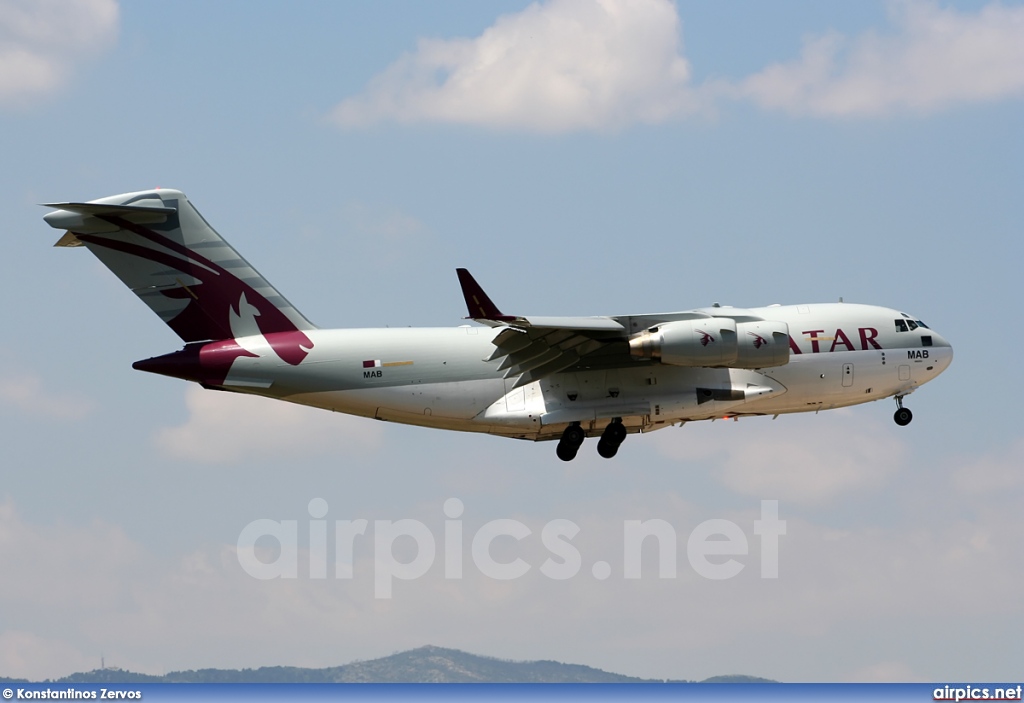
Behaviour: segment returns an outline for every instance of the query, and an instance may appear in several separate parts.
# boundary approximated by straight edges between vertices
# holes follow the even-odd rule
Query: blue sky
[[[150,672],[199,667],[328,666],[430,643],[515,659],[551,658],[649,677],[694,678],[737,671],[791,681],[997,679],[1018,674],[1024,643],[1019,585],[1024,577],[1024,441],[1014,386],[1024,201],[1024,6],[981,2],[754,3],[628,2],[300,4],[0,1],[0,206],[7,234],[5,331],[0,339],[0,415],[4,451],[0,506],[0,674],[42,677],[109,664]],[[566,465],[545,445],[403,427],[215,393],[132,371],[130,362],[176,349],[179,341],[86,251],[56,250],[38,202],[90,199],[155,186],[184,189],[206,218],[308,317],[322,326],[457,325],[464,311],[453,268],[468,266],[503,310],[537,314],[614,314],[701,306],[846,301],[892,306],[921,317],[952,342],[957,356],[949,372],[908,399],[916,421],[898,429],[889,401],[818,415],[691,425],[629,440],[613,463],[586,452]],[[256,581],[242,571],[233,550],[244,526],[257,518],[307,520],[310,499],[327,500],[327,520],[418,518],[441,534],[444,500],[461,498],[467,535],[488,520],[575,521],[585,566],[600,558],[619,568],[623,520],[662,518],[684,538],[702,520],[726,517],[750,532],[762,499],[777,499],[787,524],[777,582],[758,579],[755,556],[735,580],[710,582],[683,568],[676,579],[594,580],[586,567],[575,579],[445,580],[440,566],[377,601],[363,549],[353,581]],[[518,545],[524,558],[543,552],[537,539]]]

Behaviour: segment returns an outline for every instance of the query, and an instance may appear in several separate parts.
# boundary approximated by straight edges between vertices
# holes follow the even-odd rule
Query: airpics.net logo
[[[484,576],[501,582],[522,578],[535,568],[545,577],[559,581],[578,577],[583,569],[583,554],[573,542],[581,533],[580,525],[569,519],[550,519],[537,533],[520,520],[506,518],[487,521],[469,536],[463,526],[464,503],[458,498],[450,498],[443,504],[444,521],[443,534],[439,540],[425,523],[415,519],[374,520],[372,532],[372,566],[375,598],[391,599],[395,580],[410,581],[425,576],[437,561],[439,543],[445,580],[461,580],[466,572],[464,558],[468,541],[471,566]],[[308,579],[326,579],[331,561],[328,546],[328,502],[318,497],[308,503],[308,549],[299,549],[300,520],[257,519],[244,526],[237,540],[237,559],[247,575],[260,580],[300,578],[300,553],[308,554]],[[752,550],[746,531],[738,524],[728,519],[709,519],[698,524],[686,535],[685,554],[690,567],[697,575],[710,580],[729,580],[743,571]],[[681,535],[668,520],[622,520],[622,578],[642,579],[644,543],[655,543],[658,578],[671,579],[678,577],[677,553]],[[756,539],[762,580],[779,577],[779,537],[786,535],[786,521],[779,519],[778,500],[761,500],[760,518],[753,520],[749,530]],[[370,520],[364,519],[334,519],[333,578],[351,581],[355,576],[357,542],[368,549]],[[521,544],[539,538],[544,558],[533,563],[517,555],[494,556],[496,542]],[[602,559],[591,564],[591,577],[604,581],[613,575],[613,566]]]

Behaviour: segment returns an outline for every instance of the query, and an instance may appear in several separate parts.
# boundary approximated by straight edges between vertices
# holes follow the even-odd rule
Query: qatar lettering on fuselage
[[[846,348],[839,351],[853,351],[857,350],[850,338],[843,329],[838,328],[832,337],[819,337],[826,331],[821,329],[817,330],[806,330],[802,332],[804,339],[811,342],[811,349],[810,353],[833,352],[837,350],[837,346],[842,346]],[[876,341],[878,330],[872,327],[859,327],[858,332],[860,350],[865,351],[872,349],[881,350],[882,346]],[[792,354],[800,354],[804,353],[791,335],[788,340]],[[827,350],[822,349],[821,342],[832,342]]]

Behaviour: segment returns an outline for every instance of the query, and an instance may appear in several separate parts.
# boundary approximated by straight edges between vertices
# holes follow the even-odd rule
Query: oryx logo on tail
[[[305,359],[314,344],[304,331],[316,329],[228,244],[217,234],[179,191],[159,190],[136,193],[89,203],[56,203],[58,211],[45,216],[52,226],[66,228],[77,242],[83,243],[127,285],[187,343],[229,340],[244,336],[263,335],[280,360],[295,367]]]

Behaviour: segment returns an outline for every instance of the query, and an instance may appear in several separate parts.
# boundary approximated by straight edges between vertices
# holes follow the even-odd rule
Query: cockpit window
[[[918,328],[929,329],[929,328],[926,324],[919,320],[914,320],[904,313],[901,313],[905,319],[896,318],[894,321],[897,332],[903,332],[912,331]]]

